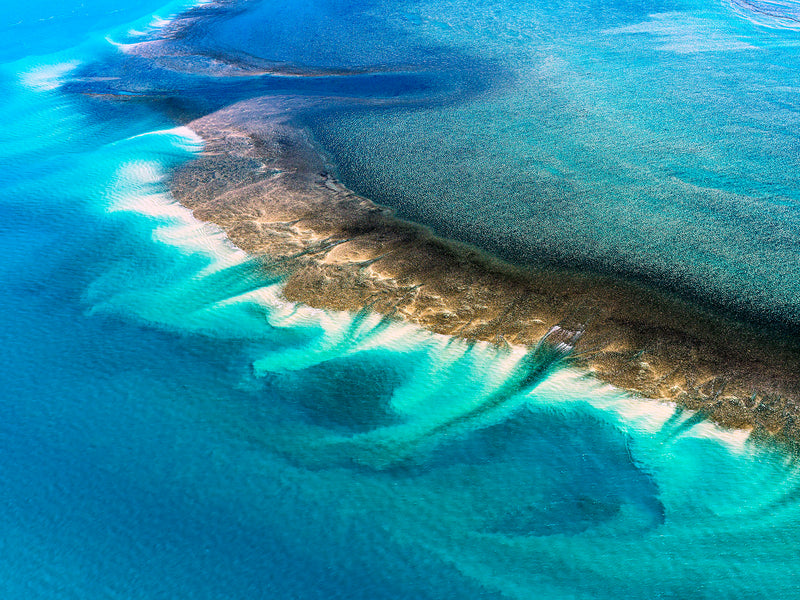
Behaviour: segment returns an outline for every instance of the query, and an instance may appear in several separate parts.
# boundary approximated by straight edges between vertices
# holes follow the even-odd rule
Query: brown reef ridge
[[[685,300],[617,278],[548,268],[518,268],[469,246],[437,237],[427,228],[396,218],[392,211],[350,191],[336,179],[307,132],[291,124],[287,99],[274,98],[245,101],[187,123],[206,142],[202,156],[176,170],[171,183],[172,195],[199,218],[222,226],[233,243],[250,253],[267,257],[265,268],[284,270],[286,298],[316,307],[341,310],[358,310],[364,307],[418,324],[433,332],[502,344],[532,344],[558,322],[585,326],[578,359],[594,377],[646,397],[673,401],[727,426],[746,428],[785,440],[800,441],[800,344],[788,337],[712,313]]]

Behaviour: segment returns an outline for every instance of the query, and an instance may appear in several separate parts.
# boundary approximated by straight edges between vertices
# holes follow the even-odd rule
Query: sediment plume
[[[235,245],[263,259],[265,268],[285,276],[285,298],[321,308],[358,311],[366,307],[394,318],[406,320],[437,333],[502,344],[532,345],[557,324],[584,333],[576,349],[576,359],[596,378],[647,397],[673,401],[723,425],[746,428],[785,440],[800,441],[800,345],[792,337],[719,315],[680,298],[613,277],[548,268],[512,266],[465,244],[442,239],[426,228],[397,218],[392,211],[352,192],[338,181],[308,132],[292,123],[291,99],[272,97],[244,101],[188,123],[205,141],[205,150],[198,159],[177,169],[171,181],[172,194],[199,218],[220,225]]]

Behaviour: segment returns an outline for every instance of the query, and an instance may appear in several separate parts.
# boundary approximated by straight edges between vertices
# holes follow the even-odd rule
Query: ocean
[[[164,26],[189,4],[95,0],[75,6],[41,0],[4,8],[0,29],[0,161],[0,596],[7,599],[134,598],[800,598],[796,567],[800,554],[800,468],[794,455],[665,402],[633,397],[561,362],[530,382],[524,347],[501,348],[440,335],[372,313],[324,311],[284,300],[281,277],[230,243],[218,227],[197,220],[169,194],[169,173],[202,152],[204,142],[129,85],[129,99],[110,101],[100,92],[121,91],[101,75],[121,63],[123,49]],[[234,55],[350,73],[345,79],[259,83],[249,76],[223,86],[178,74],[160,86],[176,96],[203,89],[200,108],[271,90],[334,98],[296,115],[327,151],[348,186],[446,234],[520,261],[550,261],[650,280],[714,306],[790,328],[798,324],[798,91],[797,8],[789,3],[603,2],[542,5],[526,2],[248,2],[233,18],[200,20],[196,30]]]

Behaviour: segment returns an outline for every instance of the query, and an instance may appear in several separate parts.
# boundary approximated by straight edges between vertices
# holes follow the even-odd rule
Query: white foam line
[[[148,28],[153,29],[159,29],[165,26],[170,23],[171,19],[170,17],[164,18],[157,15],[153,15],[149,24],[148,23]]]
[[[368,338],[360,345],[363,350],[378,348],[385,348],[398,351],[410,350],[418,346],[423,342],[430,338],[430,333],[419,327],[411,323],[400,321],[392,323],[379,333],[374,335],[368,335]],[[376,313],[377,317],[372,327],[377,326],[382,317]]]
[[[157,241],[189,251],[199,252],[213,259],[212,263],[198,275],[202,276],[244,262],[250,258],[248,254],[232,244],[222,229],[215,225],[198,220],[191,211],[178,203],[169,193],[162,191],[165,175],[160,162],[151,160],[138,160],[124,163],[117,169],[116,180],[108,196],[112,201],[109,212],[122,211],[133,212],[155,218],[164,223],[154,229],[153,238]],[[187,126],[168,129],[147,132],[127,138],[122,142],[158,136],[169,138],[171,144],[185,151],[192,152],[202,149],[203,140]],[[151,188],[156,191],[147,191]]]
[[[627,422],[633,424],[639,429],[652,433],[656,433],[661,430],[669,419],[674,415],[676,404],[632,396],[622,396],[614,401],[610,407]]]
[[[284,328],[308,326],[321,329],[325,335],[307,350],[319,352],[321,361],[330,354],[343,355],[375,348],[385,348],[402,352],[426,345],[444,371],[458,362],[467,348],[466,342],[430,332],[412,323],[396,321],[373,335],[369,332],[380,324],[382,315],[371,313],[359,326],[351,346],[342,343],[355,317],[354,313],[318,309],[286,300],[282,295],[282,284],[272,284],[223,301],[219,305],[233,304],[244,301],[257,303],[268,309],[267,319],[272,326]],[[114,204],[109,210],[132,211],[164,221],[154,231],[155,240],[192,252],[199,252],[211,258],[213,262],[197,276],[202,276],[247,261],[251,256],[232,244],[223,230],[217,226],[199,220],[161,188],[165,177],[158,162],[141,160],[126,163],[119,168]],[[657,434],[675,414],[676,407],[674,403],[632,396],[610,385],[587,378],[583,372],[568,368],[557,370],[532,391],[531,397],[558,403],[586,402],[604,412],[615,415],[617,423],[638,433]],[[487,390],[499,387],[514,370],[528,351],[524,346],[512,346],[506,351],[500,351],[486,342],[471,346],[476,368],[484,372]],[[681,433],[681,437],[711,438],[736,452],[744,452],[749,431],[724,429],[709,422],[702,422]],[[169,136],[176,145],[189,150],[202,148],[202,140],[189,128],[179,127],[134,136],[130,139],[152,136]],[[686,411],[676,426],[693,415],[693,411]],[[266,357],[265,365],[281,359]]]
[[[550,402],[562,400],[565,402],[584,401],[600,411],[615,416],[615,422],[633,433],[654,436],[662,432],[668,421],[676,416],[677,404],[671,401],[648,398],[632,394],[596,379],[587,378],[585,373],[576,369],[566,368],[555,372],[531,393],[534,398],[538,397]],[[720,443],[730,451],[739,454],[749,453],[750,449],[748,442],[751,431],[747,429],[726,428],[709,421],[702,421],[681,432],[677,439],[685,438],[708,439]],[[669,426],[676,429],[695,416],[698,412],[684,409],[679,417]]]
[[[650,434],[657,434],[663,429],[669,419],[674,417],[678,405],[673,402],[617,393],[618,398],[599,402],[591,401],[592,404],[617,414],[622,422]],[[677,439],[688,438],[708,439],[721,443],[731,451],[740,454],[746,453],[748,446],[748,441],[751,431],[747,429],[726,428],[709,421],[702,421],[681,432]],[[677,428],[695,416],[697,411],[684,409],[683,414],[672,426]]]
[[[62,85],[67,75],[78,67],[81,63],[77,60],[71,60],[69,61],[38,65],[20,74],[20,81],[24,86],[37,91],[47,91],[54,90]]]
[[[151,137],[173,136],[175,141],[181,143],[180,148],[189,151],[200,151],[204,145],[203,139],[195,132],[190,128],[186,126],[179,126],[177,127],[151,131],[138,134],[125,138],[122,142]]]
[[[156,12],[130,23],[125,33],[128,37],[142,37],[156,34],[162,29],[167,26],[177,18],[193,8],[213,4],[215,0],[196,0],[192,2],[187,2],[184,0],[178,0],[167,4]],[[127,48],[133,47],[140,42],[129,43],[117,42],[110,35],[105,37],[107,42],[125,52]]]
[[[110,35],[104,37],[105,41],[119,50],[124,53],[127,53],[129,48],[136,46],[140,42],[128,43],[118,42],[113,39]]]
[[[711,439],[721,442],[730,449],[738,453],[743,454],[748,451],[748,442],[750,434],[750,430],[734,429],[726,429],[710,422],[703,422],[693,428],[689,434],[695,437]]]

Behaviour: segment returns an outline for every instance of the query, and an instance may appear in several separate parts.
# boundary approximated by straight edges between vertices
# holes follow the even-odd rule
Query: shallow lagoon
[[[28,48],[8,45],[3,69],[2,130],[0,193],[2,399],[0,416],[0,589],[7,598],[292,598],[633,597],[800,597],[795,578],[798,475],[794,460],[666,405],[629,398],[568,368],[443,437],[423,434],[481,404],[506,382],[523,354],[431,335],[410,326],[382,323],[379,317],[315,311],[281,301],[278,285],[214,228],[197,222],[166,193],[169,168],[201,151],[200,140],[145,106],[95,104],[58,87],[79,61],[111,60],[115,51],[104,39],[111,29],[116,40],[151,24],[149,11],[119,13],[110,5],[58,28],[45,22],[53,55],[22,58]],[[360,112],[335,126],[347,126],[353,137],[339,141],[344,173],[363,173],[346,166],[364,139],[363,129],[378,113]],[[340,134],[319,115],[320,139]],[[11,27],[8,34],[28,38],[30,30]]]

